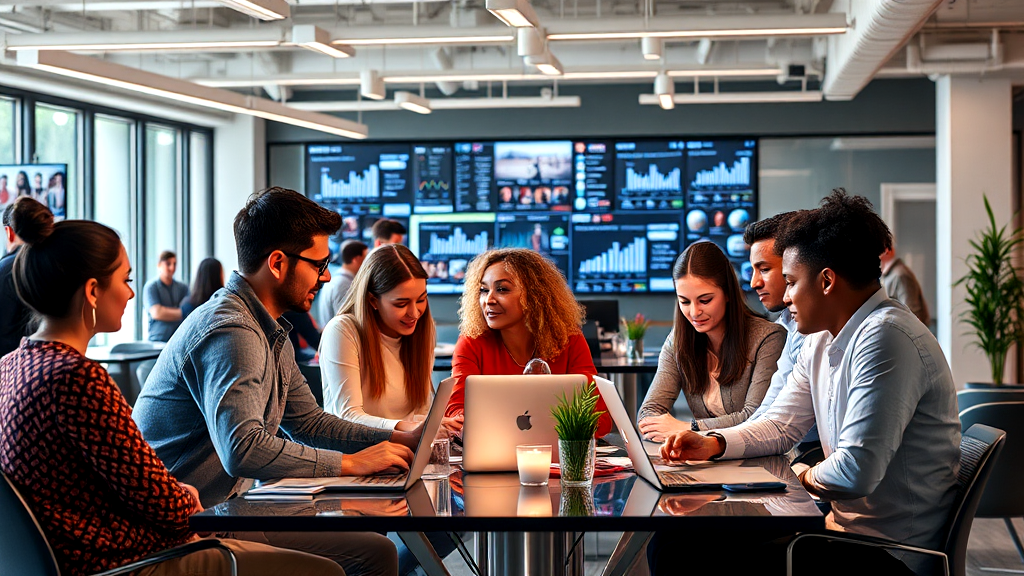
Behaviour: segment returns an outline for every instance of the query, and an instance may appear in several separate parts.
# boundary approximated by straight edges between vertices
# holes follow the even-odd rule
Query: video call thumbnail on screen
[[[369,229],[377,219],[388,217],[403,223],[409,230],[408,244],[424,264],[429,276],[428,288],[431,293],[461,293],[466,266],[475,255],[491,247],[521,247],[541,252],[555,263],[577,293],[672,292],[671,267],[677,255],[690,243],[708,239],[719,245],[735,265],[744,288],[748,290],[751,273],[742,230],[758,216],[757,143],[756,139],[702,138],[593,139],[315,144],[306,145],[306,195],[343,216],[343,229],[332,241],[334,250],[347,238],[369,239]]]

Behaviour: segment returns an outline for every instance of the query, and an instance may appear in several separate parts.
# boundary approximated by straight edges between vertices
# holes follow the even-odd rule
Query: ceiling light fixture
[[[579,108],[582,100],[579,96],[558,96],[549,98],[541,97],[466,98],[448,98],[434,99],[430,101],[431,108],[437,110],[472,109],[512,109],[535,108]],[[302,110],[328,112],[388,111],[401,109],[394,101],[373,102],[363,101],[312,101],[310,102],[290,102],[289,106]]]
[[[286,0],[220,0],[221,4],[227,7],[264,21],[269,21],[285,19],[290,17],[290,8]]]
[[[395,103],[401,108],[421,114],[429,114],[432,112],[431,101],[419,95],[406,91],[397,91],[395,94]]]
[[[547,76],[560,76],[564,74],[564,69],[560,61],[549,51],[537,56],[527,56],[525,60],[527,64],[534,66],[543,74]]]
[[[273,101],[197,84],[89,57],[66,52],[50,51],[41,52],[24,50],[17,53],[18,65],[77,79],[203,107],[239,114],[244,114],[354,139],[365,139],[368,135],[368,129],[366,125],[328,115],[296,110]]]
[[[666,73],[659,73],[655,79],[654,86],[655,93],[658,98],[658,102],[661,107],[666,110],[670,110],[675,107],[673,99],[675,92],[674,82]]]
[[[516,37],[509,35],[480,35],[478,36],[435,36],[413,37],[367,38],[347,38],[343,42],[352,46],[410,45],[449,44],[473,44],[496,43],[506,43],[514,41]]]
[[[641,38],[641,47],[643,56],[645,60],[657,60],[661,59],[663,55],[664,43],[663,39],[648,36]]]
[[[846,13],[824,13],[800,15],[755,15],[672,17],[663,17],[647,22],[638,18],[630,21],[616,20],[597,21],[581,20],[560,21],[549,26],[548,41],[618,40],[640,39],[648,37],[666,39],[672,38],[686,39],[788,36],[813,36],[845,33],[848,29]]]
[[[360,73],[360,93],[363,97],[375,100],[383,100],[386,96],[386,89],[384,81],[378,74],[377,70],[365,70]]]
[[[486,8],[496,17],[508,26],[520,28],[523,27],[535,27],[539,26],[539,20],[529,0],[486,0]]]
[[[91,33],[71,33],[25,34],[8,36],[6,49],[13,51],[31,50],[46,51],[53,50],[95,52],[163,50],[185,50],[232,51],[240,49],[277,47],[283,45],[284,33],[281,29],[266,28],[248,30],[177,30],[140,32],[134,31],[111,31],[98,35]]]
[[[543,31],[541,29],[529,27],[526,27],[517,29],[517,52],[519,56],[524,57],[542,55],[545,49],[545,43]]]
[[[784,103],[807,102],[820,102],[824,98],[821,91],[779,91],[777,92],[720,92],[677,94],[672,98],[674,104],[717,104],[740,103]],[[661,98],[656,94],[639,94],[639,101],[640,105],[661,105]]]
[[[355,54],[355,50],[350,46],[343,44],[332,44],[329,32],[314,25],[296,25],[292,27],[292,42],[307,49],[314,51],[336,58],[347,58]]]

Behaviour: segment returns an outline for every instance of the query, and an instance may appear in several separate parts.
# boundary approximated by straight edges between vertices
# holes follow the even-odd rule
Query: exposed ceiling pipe
[[[1003,66],[1003,48],[999,38],[999,30],[992,30],[990,41],[986,43],[953,43],[925,46],[925,37],[921,36],[918,42],[909,42],[906,51],[907,71],[911,73],[929,75],[964,74],[979,74],[1001,70]]]

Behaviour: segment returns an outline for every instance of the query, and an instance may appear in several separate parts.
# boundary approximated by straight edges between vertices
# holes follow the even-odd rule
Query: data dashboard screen
[[[670,138],[616,138],[388,143],[309,144],[306,151],[307,196],[342,215],[343,229],[332,240],[332,249],[347,238],[369,239],[369,228],[378,218],[394,218],[409,227],[408,243],[426,268],[430,293],[461,293],[468,264],[478,253],[497,246],[533,249],[553,262],[577,294],[672,292],[671,268],[679,253],[691,243],[704,240],[715,242],[733,263],[745,289],[749,289],[748,247],[742,242],[743,229],[758,216],[757,139],[680,137]]]

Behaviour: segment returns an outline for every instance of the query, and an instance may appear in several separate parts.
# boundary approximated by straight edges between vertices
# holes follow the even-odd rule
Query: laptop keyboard
[[[388,486],[404,484],[408,476],[407,472],[403,474],[382,476],[365,476],[359,478],[359,483],[362,484]]]
[[[658,471],[657,475],[662,484],[665,486],[673,487],[678,486],[689,486],[699,483],[697,479],[692,475],[681,471]]]

